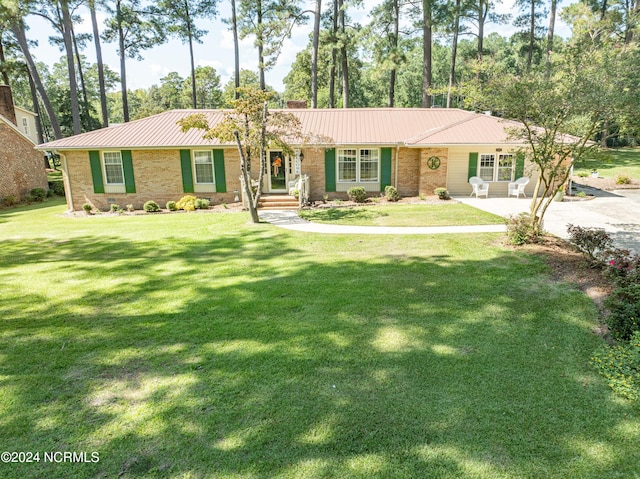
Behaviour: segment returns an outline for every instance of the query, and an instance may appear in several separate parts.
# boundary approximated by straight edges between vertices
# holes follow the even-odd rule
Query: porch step
[[[287,195],[263,195],[260,199],[258,206],[261,209],[267,210],[269,209],[273,210],[278,209],[298,209],[299,205],[298,201],[295,197]]]

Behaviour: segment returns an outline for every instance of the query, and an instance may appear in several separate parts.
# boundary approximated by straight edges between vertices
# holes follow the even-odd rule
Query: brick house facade
[[[503,120],[456,109],[384,109],[289,110],[300,119],[304,132],[322,137],[323,144],[298,145],[296,157],[287,157],[280,151],[267,151],[268,164],[263,186],[265,194],[287,194],[291,181],[301,174],[309,176],[310,200],[322,200],[325,195],[331,198],[346,198],[349,187],[362,185],[371,196],[379,196],[387,185],[395,186],[401,196],[433,195],[436,188],[446,187],[452,195],[468,195],[471,189],[467,179],[477,173],[492,178],[490,195],[506,197],[508,182],[525,173],[525,166],[514,154],[519,145],[508,144]],[[241,195],[239,156],[236,146],[202,138],[202,131],[182,132],[176,122],[189,114],[204,113],[210,127],[222,119],[223,112],[216,110],[174,110],[132,122],[39,145],[40,150],[58,152],[61,156],[69,210],[79,210],[85,202],[104,210],[114,203],[122,207],[131,204],[137,209],[150,199],[163,206],[168,200],[176,201],[187,193],[209,199],[215,204],[232,202],[237,192]],[[533,180],[526,193],[532,192]],[[526,175],[534,176],[530,168]],[[257,167],[251,173],[257,175]]]

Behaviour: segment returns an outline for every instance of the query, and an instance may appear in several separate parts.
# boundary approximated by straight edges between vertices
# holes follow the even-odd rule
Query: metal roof
[[[509,142],[504,127],[517,124],[495,117],[457,109],[389,108],[354,108],[350,109],[301,109],[271,110],[292,113],[301,120],[303,134],[330,139],[333,145],[395,145],[420,146],[464,144],[496,144]],[[209,146],[224,146],[217,140],[202,139],[203,131],[194,129],[183,133],[175,122],[191,114],[204,114],[210,127],[221,121],[226,110],[172,110],[145,118],[45,143],[36,148],[45,150],[92,149],[124,148],[128,149],[151,148],[187,148]]]

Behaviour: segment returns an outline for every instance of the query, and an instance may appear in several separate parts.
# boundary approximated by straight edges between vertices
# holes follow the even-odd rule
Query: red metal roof
[[[354,108],[350,109],[301,109],[279,110],[296,115],[301,121],[303,133],[331,139],[331,145],[389,145],[404,144],[408,146],[420,146],[462,144],[495,144],[508,142],[508,136],[504,128],[515,124],[491,116],[455,109]],[[125,148],[129,149],[146,148],[185,148],[221,145],[217,140],[202,139],[203,131],[193,129],[183,134],[176,122],[191,114],[205,114],[210,127],[222,120],[225,110],[173,110],[138,120],[49,142],[38,146],[42,150]]]

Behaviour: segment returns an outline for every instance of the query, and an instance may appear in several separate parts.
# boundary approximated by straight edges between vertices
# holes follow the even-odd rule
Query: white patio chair
[[[521,193],[526,198],[525,188],[531,179],[527,177],[521,177],[514,182],[510,182],[508,186],[508,196],[515,196],[518,198]]]
[[[481,178],[476,176],[469,178],[469,183],[472,187],[472,192],[470,195],[471,197],[474,193],[477,199],[480,196],[484,196],[488,198],[489,183],[485,181]]]

